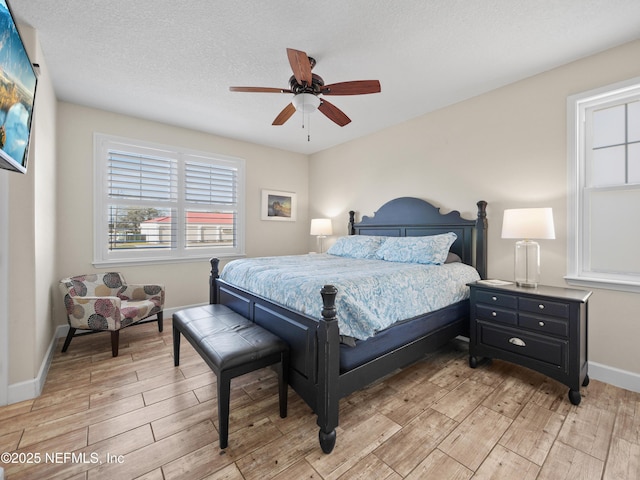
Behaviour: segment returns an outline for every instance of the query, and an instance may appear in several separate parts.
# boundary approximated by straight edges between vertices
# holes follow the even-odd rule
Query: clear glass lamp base
[[[522,240],[515,243],[515,266],[514,275],[517,286],[531,288],[535,288],[539,284],[540,274],[540,248],[537,242],[529,240]]]

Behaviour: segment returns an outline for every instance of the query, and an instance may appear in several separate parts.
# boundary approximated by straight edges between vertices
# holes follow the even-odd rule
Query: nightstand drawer
[[[476,314],[479,319],[483,319],[513,325],[517,325],[517,315],[516,311],[512,310],[508,310],[485,305],[477,305],[476,310]]]
[[[568,337],[569,333],[569,324],[568,320],[554,319],[540,316],[536,316],[528,314],[520,313],[519,318],[519,325],[525,328],[533,330],[541,334],[550,334],[564,337]]]
[[[567,362],[566,357],[567,342],[550,338],[546,338],[532,334],[527,334],[519,331],[479,322],[479,337],[482,344],[530,358],[560,367],[566,369]]]
[[[565,318],[569,318],[569,305],[565,303],[556,302],[544,300],[521,297],[519,299],[519,309],[521,310],[539,314],[555,316]]]
[[[477,293],[477,302],[482,303],[516,309],[517,307],[517,298],[516,296],[493,292],[479,290]]]

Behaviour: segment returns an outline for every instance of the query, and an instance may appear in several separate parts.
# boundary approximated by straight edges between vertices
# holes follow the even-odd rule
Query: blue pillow
[[[378,249],[383,243],[387,237],[377,236],[353,235],[338,238],[336,242],[328,249],[327,253],[333,255],[352,258],[377,259],[376,253]]]
[[[452,232],[431,236],[417,237],[389,237],[377,251],[378,258],[388,261],[407,263],[434,264],[439,265],[445,263],[451,246],[457,238],[456,234]]]

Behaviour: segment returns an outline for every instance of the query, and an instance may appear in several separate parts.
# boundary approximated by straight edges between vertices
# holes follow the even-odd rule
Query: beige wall
[[[44,359],[56,325],[66,324],[56,281],[66,275],[93,271],[93,205],[93,132],[124,136],[244,158],[246,162],[247,255],[254,256],[303,253],[317,245],[308,235],[309,218],[319,216],[333,217],[335,234],[346,234],[347,211],[352,209],[369,216],[384,202],[399,196],[416,196],[436,203],[444,213],[453,208],[472,218],[477,200],[489,201],[489,273],[491,277],[512,278],[512,241],[499,239],[503,208],[534,206],[553,206],[558,239],[542,242],[543,283],[563,286],[566,267],[566,96],[640,75],[640,42],[634,42],[443,109],[370,136],[318,153],[310,157],[61,102],[57,104],[45,67],[39,83],[34,141],[29,174],[10,176],[9,199],[13,212],[9,218],[9,296],[10,337],[9,384],[33,380]],[[640,306],[640,295],[596,290],[590,305],[590,361],[640,374],[640,354],[634,340],[640,337],[640,324],[636,319]],[[167,286],[167,309],[207,301],[209,265],[206,261],[149,266],[117,267],[132,281],[162,281]],[[298,193],[298,222],[268,222],[260,220],[260,190],[266,188]]]
[[[41,67],[37,87],[36,102],[32,124],[33,135],[30,144],[27,175],[10,174],[9,185],[9,288],[8,298],[9,326],[9,360],[8,379],[10,384],[33,379],[38,373],[53,335],[51,284],[54,276],[55,254],[55,180],[56,176],[55,159],[56,126],[55,121],[56,99],[36,34],[33,29],[21,26],[20,31],[32,62],[39,63]]]
[[[399,196],[416,196],[430,201],[441,207],[443,213],[455,209],[472,218],[475,214],[475,202],[481,199],[488,201],[489,237],[489,277],[513,279],[513,241],[499,238],[504,208],[544,206],[553,207],[557,239],[541,241],[542,283],[565,287],[567,187],[566,102],[569,95],[635,77],[640,76],[640,42],[637,41],[530,78],[440,110],[375,134],[313,155],[310,164],[310,217],[325,215],[334,218],[334,229],[340,235],[346,233],[347,210],[354,209],[360,214],[371,215],[382,203]],[[596,290],[590,302],[589,360],[594,362],[640,374],[640,351],[636,344],[640,334],[640,294]]]
[[[57,272],[59,277],[96,271],[92,264],[93,252],[93,133],[97,132],[171,145],[202,151],[243,158],[246,162],[246,252],[248,256],[281,255],[305,252],[308,239],[308,161],[307,156],[233,140],[62,102],[58,106],[58,166],[64,174],[59,176],[58,189],[59,209],[57,213],[59,242]],[[154,281],[164,283],[166,290],[166,307],[170,308],[208,302],[208,277],[210,269],[207,259],[192,262],[142,266],[112,267],[132,282]],[[296,222],[274,222],[260,220],[261,188],[296,192],[298,201],[298,218]],[[66,323],[61,304],[57,301],[56,317],[58,324]],[[98,271],[105,271],[110,268],[102,268]]]

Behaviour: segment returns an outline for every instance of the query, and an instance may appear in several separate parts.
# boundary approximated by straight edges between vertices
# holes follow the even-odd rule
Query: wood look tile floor
[[[29,479],[247,479],[470,479],[607,480],[640,478],[640,395],[593,380],[582,392],[583,400],[579,407],[569,404],[566,387],[530,370],[499,361],[483,364],[475,370],[468,368],[464,342],[454,342],[435,354],[342,400],[336,448],[330,456],[320,452],[314,414],[290,388],[288,418],[278,417],[276,374],[268,368],[232,380],[229,448],[222,452],[218,447],[215,377],[187,342],[182,342],[181,367],[173,367],[171,325],[170,318],[161,334],[154,324],[135,326],[120,332],[120,356],[112,359],[108,333],[73,339],[67,354],[60,354],[60,340],[41,397],[0,408],[0,452],[12,452],[9,463],[2,461],[6,480]]]

